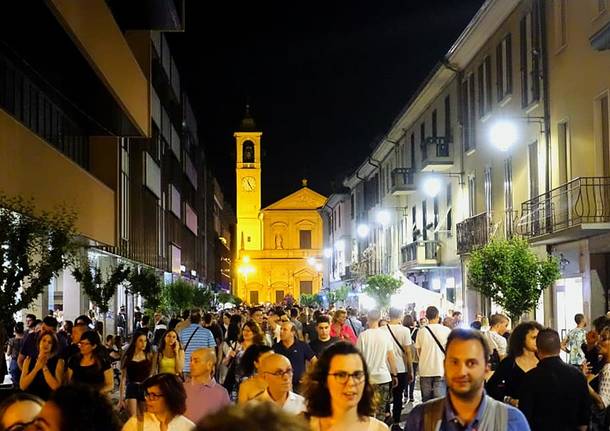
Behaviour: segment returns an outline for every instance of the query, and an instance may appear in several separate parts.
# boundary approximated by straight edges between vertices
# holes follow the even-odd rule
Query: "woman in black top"
[[[147,334],[142,332],[136,332],[132,338],[132,340],[121,362],[121,376],[119,409],[126,408],[131,416],[136,414],[137,401],[144,401],[143,395],[140,389],[140,384],[150,376],[152,367],[152,356],[150,343],[148,341]]]
[[[93,331],[86,331],[82,335],[78,344],[79,349],[79,353],[71,357],[68,363],[68,381],[71,383],[80,383],[91,386],[98,390],[101,394],[106,394],[110,392],[114,389],[113,375],[109,360],[108,360],[98,334]]]
[[[32,357],[28,355],[24,360],[22,372],[19,383],[20,389],[37,396],[46,401],[52,392],[61,386],[64,369],[64,360],[58,357],[59,343],[55,334],[51,332],[40,332],[37,337],[36,348],[37,346],[37,355]]]
[[[544,328],[537,322],[531,321],[521,323],[515,327],[508,341],[507,357],[502,360],[494,373],[488,381],[486,385],[486,392],[492,397],[498,400],[503,401],[517,407],[520,394],[522,381],[526,373],[537,366],[538,362],[537,354],[536,339],[538,332]]]

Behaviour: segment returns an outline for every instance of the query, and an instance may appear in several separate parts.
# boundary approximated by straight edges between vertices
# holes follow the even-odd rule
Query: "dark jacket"
[[[579,369],[563,362],[559,356],[545,358],[540,361],[537,367],[526,373],[521,389],[521,396],[519,400],[519,407],[529,421],[532,431],[547,430],[559,431],[566,430],[574,430],[580,426],[589,424],[590,412],[590,400],[586,378]]]

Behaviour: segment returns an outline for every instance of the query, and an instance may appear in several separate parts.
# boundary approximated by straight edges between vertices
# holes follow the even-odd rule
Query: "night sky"
[[[186,32],[167,34],[198,121],[201,138],[213,170],[221,185],[228,201],[234,206],[235,193],[234,146],[233,133],[243,117],[246,103],[250,102],[252,115],[263,134],[263,205],[267,205],[298,189],[303,177],[309,178],[309,187],[327,196],[341,186],[342,179],[364,160],[432,68],[448,50],[482,4],[484,0],[400,0],[280,2],[271,0],[251,2],[214,2],[187,0],[186,5]]]

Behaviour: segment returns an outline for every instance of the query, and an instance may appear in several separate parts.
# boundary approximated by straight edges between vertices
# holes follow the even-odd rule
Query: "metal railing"
[[[439,158],[449,157],[450,153],[450,139],[447,137],[429,137],[425,139],[422,154],[423,160],[426,160],[428,157],[428,146],[434,146],[434,152],[433,150],[434,157]]]
[[[439,241],[431,240],[425,241],[418,241],[410,243],[401,247],[401,263],[404,264],[416,262],[418,261],[418,248],[423,246],[424,250],[424,256],[425,260],[434,260],[438,258]]]
[[[466,254],[488,243],[490,230],[489,220],[489,216],[487,212],[484,212],[469,218],[468,218],[461,222],[456,224],[457,238],[457,252],[459,255]]]
[[[391,173],[391,182],[392,188],[397,187],[414,185],[414,170],[411,168],[394,168]]]
[[[517,226],[518,232],[525,237],[531,238],[563,230],[586,223],[610,223],[610,177],[579,177],[548,192],[522,203],[522,215]]]

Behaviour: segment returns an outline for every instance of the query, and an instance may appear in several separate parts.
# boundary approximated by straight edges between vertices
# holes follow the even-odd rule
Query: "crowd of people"
[[[49,431],[97,430],[162,431],[246,429],[336,431],[429,430],[610,430],[610,317],[602,316],[588,325],[582,313],[575,316],[575,327],[562,340],[557,332],[534,321],[521,321],[509,331],[510,321],[505,315],[479,316],[468,326],[457,311],[446,317],[431,305],[420,318],[393,307],[384,315],[377,309],[361,315],[352,309],[312,310],[296,305],[231,309],[213,313],[189,310],[179,318],[168,319],[160,313],[139,316],[132,335],[122,326],[119,334],[102,337],[103,328],[86,315],[59,324],[51,314],[38,322],[33,314],[15,325],[14,334],[6,346],[9,374],[16,391],[0,404],[0,431],[40,430]],[[560,357],[562,350],[568,359],[564,362]]]

